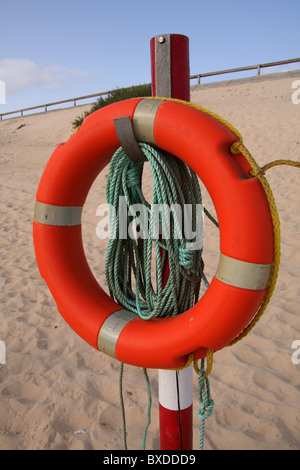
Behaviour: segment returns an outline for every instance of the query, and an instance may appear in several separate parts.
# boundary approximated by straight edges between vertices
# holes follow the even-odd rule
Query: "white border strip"
[[[34,221],[42,224],[56,226],[75,226],[81,224],[81,217],[83,206],[59,206],[48,204],[43,203],[36,201],[34,215]]]
[[[219,262],[215,276],[219,280],[225,283],[236,287],[253,290],[260,290],[264,289],[268,286],[273,264],[259,264],[247,262],[229,257],[221,253],[220,255]]]

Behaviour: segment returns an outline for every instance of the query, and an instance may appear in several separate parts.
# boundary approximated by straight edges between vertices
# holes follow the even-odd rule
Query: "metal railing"
[[[111,91],[105,91],[107,92],[102,92],[94,94],[73,98],[55,102],[48,103],[31,107],[21,109],[13,111],[0,114],[0,120],[2,120],[2,117],[5,116],[13,114],[20,113],[20,116],[23,116],[25,111],[30,111],[44,108],[44,112],[47,112],[49,107],[52,106],[56,106],[62,104],[73,102],[73,106],[77,106],[77,101],[97,97],[103,96],[107,95],[111,93]]]
[[[231,69],[227,69],[219,71],[199,74],[190,76],[190,79],[196,79],[198,80],[198,84],[200,84],[200,81],[201,77],[208,77],[223,74],[239,72],[247,71],[252,70],[257,70],[257,75],[260,75],[261,69],[264,68],[278,66],[293,63],[300,62],[300,58],[294,58],[296,59],[292,59],[281,61],[273,62],[242,67]]]
[[[200,84],[201,78],[214,76],[224,74],[240,72],[253,70],[257,70],[257,75],[260,75],[261,69],[271,67],[284,65],[293,63],[300,62],[300,58],[296,58],[292,59],[267,63],[248,66],[212,72],[198,74],[190,76],[190,80],[197,79],[197,83]],[[2,120],[4,116],[21,113],[19,114],[23,117],[24,112],[31,111],[44,108],[44,112],[47,112],[50,106],[55,106],[67,103],[73,102],[73,106],[76,106],[78,101],[88,99],[109,95],[111,91],[102,92],[78,97],[55,102],[48,103],[40,105],[7,112],[0,114],[0,120]]]

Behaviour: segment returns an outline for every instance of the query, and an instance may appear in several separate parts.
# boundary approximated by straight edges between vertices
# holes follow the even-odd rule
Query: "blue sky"
[[[1,26],[0,61],[0,79],[6,83],[6,104],[0,104],[0,113],[17,109],[108,90],[118,87],[150,82],[150,39],[158,34],[169,33],[183,34],[189,37],[190,51],[190,73],[194,74],[241,66],[300,57],[300,0],[294,0],[138,0],[84,0],[0,0]],[[284,67],[286,69],[300,68],[300,63]]]

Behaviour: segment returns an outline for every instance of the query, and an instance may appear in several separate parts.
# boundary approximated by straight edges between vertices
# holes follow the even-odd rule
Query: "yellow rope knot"
[[[181,371],[187,368],[193,363],[194,357],[194,353],[190,353],[187,359],[187,361],[184,366],[176,368],[166,369],[168,370]]]
[[[251,172],[249,172],[251,176],[257,177],[259,176],[263,176],[265,173],[264,169],[259,167],[258,169],[253,169],[249,171]]]
[[[264,176],[265,172],[265,169],[260,167],[247,149],[242,143],[238,141],[239,142],[234,142],[230,147],[230,152],[235,155],[242,154],[246,159],[252,168],[250,171],[250,175],[257,177],[260,175]]]

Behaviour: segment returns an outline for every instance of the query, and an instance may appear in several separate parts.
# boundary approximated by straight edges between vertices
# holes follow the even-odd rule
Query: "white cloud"
[[[8,58],[0,60],[0,80],[4,81],[6,85],[6,91],[7,95],[13,95],[18,92],[38,87],[42,87],[50,91],[58,89],[70,84],[79,79],[85,79],[89,78],[89,74],[79,70],[57,65],[52,65],[45,67],[35,63],[29,59],[19,59]]]

